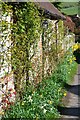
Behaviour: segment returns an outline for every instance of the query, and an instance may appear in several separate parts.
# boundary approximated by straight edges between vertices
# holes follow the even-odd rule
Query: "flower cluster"
[[[76,44],[72,46],[72,51],[74,51],[78,49],[80,49],[80,44],[78,43],[76,43]]]
[[[77,59],[75,58],[77,57],[72,56],[69,60],[70,64]]]
[[[8,110],[6,109],[10,108],[10,105],[13,105],[15,100],[16,93],[14,89],[10,88],[7,93],[3,94],[2,99],[2,109],[4,110]]]
[[[75,51],[80,49],[80,44],[78,43],[77,43],[73,45],[72,48],[72,53],[76,52]],[[72,62],[76,60],[76,58],[73,54],[72,57],[71,55],[69,60],[70,64],[72,64]]]

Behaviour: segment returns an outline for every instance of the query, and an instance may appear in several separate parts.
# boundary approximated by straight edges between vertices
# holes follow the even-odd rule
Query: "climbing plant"
[[[36,4],[28,2],[21,3],[23,2],[19,3],[18,2],[16,3],[2,3],[2,16],[1,23],[2,27],[1,30],[3,34],[2,35],[2,40],[1,45],[4,49],[6,45],[7,44],[3,44],[7,42],[7,37],[8,39],[8,43],[10,43],[10,46],[7,47],[7,54],[6,59],[7,57],[7,61],[3,59],[3,58],[5,55],[3,54],[5,50],[5,54],[6,54],[6,53],[5,49],[2,54],[1,55],[1,59],[2,65],[3,65],[5,61],[11,66],[14,76],[14,78],[15,88],[19,96],[22,97],[22,95],[25,88],[26,90],[26,86],[30,84],[29,79],[32,80],[33,75],[31,78],[32,73],[33,74],[35,74],[33,79],[40,81],[42,72],[42,57],[43,53],[41,51],[42,48],[39,50],[38,48],[37,50],[38,42],[41,38],[42,41],[42,28],[41,23],[44,19],[44,16],[41,15],[38,9],[35,5]],[[62,40],[64,37],[64,28],[62,22],[63,21],[58,21],[57,27],[55,29],[55,23],[56,21],[51,22],[53,21],[48,20],[48,29],[45,31],[44,36],[44,46],[45,50],[44,51],[44,57],[45,63],[44,68],[45,66],[44,73],[47,74],[45,77],[51,74],[55,67],[57,62],[56,59],[56,57],[60,56],[59,51],[61,54],[62,46]],[[9,22],[5,19],[4,21],[4,18],[6,18],[10,19]],[[40,44],[38,44],[42,47],[41,42]],[[39,57],[38,54],[38,53],[41,53]],[[33,57],[35,59],[32,61]],[[9,34],[6,32],[9,31]],[[36,52],[36,56],[35,54]]]
[[[17,89],[22,91],[21,88],[22,90],[21,86],[22,88],[21,80],[23,84],[22,78],[23,79],[23,81],[25,76],[26,85],[28,85],[29,79],[29,70],[31,70],[31,58],[32,56],[30,56],[30,50],[31,46],[33,46],[33,50],[35,48],[39,39],[38,39],[40,36],[40,20],[39,13],[37,9],[34,4],[35,3],[19,3],[19,5],[15,5],[15,6],[13,5],[14,9],[13,7],[13,16],[14,14],[13,18],[14,22],[13,20],[13,29],[12,33],[13,31],[12,37],[14,44],[12,51],[12,62],[13,68],[15,75],[15,77],[17,81],[14,83],[16,83],[16,87]],[[35,50],[33,51],[33,55],[32,53],[33,56]]]
[[[12,18],[12,23],[10,23],[10,26],[11,34],[9,35],[11,39],[11,44],[10,48],[11,56],[10,62],[11,62],[13,73],[14,71],[15,83],[15,88],[18,93],[21,94],[21,82],[24,82],[22,81],[25,77],[26,86],[28,84],[29,76],[29,71],[31,68],[31,59],[34,54],[32,51],[32,55],[28,54],[30,53],[30,47],[32,46],[33,50],[35,48],[39,39],[38,39],[40,36],[40,20],[39,13],[37,9],[37,7],[35,7],[34,3],[15,3],[2,3],[2,7],[3,15],[9,16],[10,12],[12,13],[10,17],[11,20]],[[4,27],[7,31],[7,26],[8,22],[5,21],[4,23],[2,20],[2,30]]]

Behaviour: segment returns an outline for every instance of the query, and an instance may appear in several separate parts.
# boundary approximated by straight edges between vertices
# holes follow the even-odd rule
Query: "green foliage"
[[[59,63],[56,71],[55,70],[55,75],[54,73],[52,77],[56,80],[58,81],[56,82],[63,82],[63,84],[67,82],[67,83],[71,81],[72,81],[73,78],[75,73],[76,73],[77,67],[78,66],[76,62],[74,60],[73,51],[72,53],[72,48],[70,48],[65,55],[63,60]]]
[[[30,64],[29,55],[28,56],[30,48],[32,44],[34,45],[36,41],[36,44],[38,39],[36,38],[39,38],[40,28],[40,19],[38,15],[39,15],[38,11],[34,4],[35,3],[25,3],[21,4],[21,2],[19,6],[15,6],[14,15],[16,20],[14,21],[16,21],[13,25],[13,33],[12,35],[14,44],[13,48],[14,46],[12,53],[13,51],[13,67],[15,66],[14,70],[15,68],[16,70],[16,68],[20,70],[22,69],[20,68],[24,69],[28,66],[30,66],[26,64]]]
[[[78,14],[78,6],[75,7],[65,8],[60,11],[63,12],[65,14],[70,15],[74,15]]]
[[[38,41],[40,36],[41,30],[40,26],[41,20],[39,16],[39,13],[34,3],[19,3],[19,6],[15,6],[14,9],[14,16],[15,20],[13,26],[12,25],[13,29],[12,33],[13,31],[12,37],[14,44],[13,48],[12,49],[12,62],[13,70],[15,73],[15,77],[16,79],[15,84],[17,89],[15,90],[20,91],[19,94],[20,94],[21,91],[22,94],[21,90],[22,92],[22,87],[19,86],[23,86],[24,82],[23,80],[23,84],[21,84],[21,80],[25,78],[22,78],[26,76],[26,85],[28,84],[29,78],[29,70],[33,69],[32,68],[31,64],[30,51],[31,46],[33,46],[33,52],[35,47],[36,49],[37,43]]]
[[[74,15],[78,14],[79,8],[78,9],[79,5],[77,1],[75,2],[66,2],[66,5],[65,2],[62,2],[61,5],[61,12],[63,12],[65,14],[70,15]]]
[[[25,73],[27,73],[26,76],[27,78],[29,74],[28,73],[31,68],[30,49],[32,45],[34,49],[36,47],[38,40],[38,39],[40,36],[41,31],[42,31],[40,27],[41,19],[39,16],[39,13],[37,9],[34,4],[35,3],[25,3],[21,4],[21,3],[17,5],[13,5],[13,3],[10,8],[11,12],[13,12],[14,16],[13,17],[13,23],[10,24],[12,34],[11,35],[12,45],[10,51],[11,49],[11,57],[12,55],[11,61],[12,67],[15,74],[15,83],[17,87],[17,93],[19,92],[22,98],[20,101],[16,101],[14,105],[13,106],[12,105],[10,110],[6,111],[4,118],[23,118],[34,119],[38,119],[40,120],[44,118],[47,120],[51,118],[54,119],[54,118],[58,118],[61,116],[60,115],[57,109],[57,106],[61,104],[62,98],[64,95],[65,90],[63,89],[64,83],[68,81],[68,79],[71,79],[72,75],[73,68],[77,68],[74,66],[76,65],[75,62],[70,63],[69,60],[71,58],[72,54],[71,50],[58,65],[51,77],[50,77],[46,80],[44,80],[37,85],[35,89],[33,86],[31,86],[27,87],[27,89],[26,93],[23,91],[24,87],[24,83]],[[48,43],[45,48],[47,49],[47,48],[51,47],[48,51],[50,59],[49,62],[52,59],[53,61],[55,61],[51,58],[54,57],[56,53],[55,46],[55,39],[51,39],[56,37],[55,35],[52,35],[51,28],[52,25],[50,23],[50,27],[48,30],[45,34],[45,36],[47,36],[46,33],[49,34],[50,32],[51,36],[49,37],[47,37],[46,41],[49,41],[46,43]],[[3,11],[4,15],[8,15],[5,8],[9,8],[8,7],[6,3],[4,8],[4,5],[3,7]],[[5,25],[7,29],[7,24],[3,23],[3,32],[5,29]],[[50,47],[49,45],[48,47],[50,39],[54,40],[53,43],[52,42]],[[62,31],[62,27],[58,30]],[[60,47],[59,47],[58,51],[62,48]],[[60,41],[62,39],[61,37]],[[59,62],[61,60],[60,58]],[[50,65],[52,65],[51,62]],[[23,83],[23,84],[21,83],[22,81]],[[22,95],[23,93],[23,97]]]
[[[6,21],[2,20],[1,23],[2,29],[0,30],[4,33],[2,37],[3,37],[3,39],[2,43],[3,43],[5,35],[4,31],[5,32],[6,32],[8,28],[10,32],[9,37],[9,39],[11,43],[10,48],[9,46],[8,50],[11,54],[11,59],[5,60],[3,60],[2,64],[4,64],[4,61],[8,62],[12,65],[12,69],[14,73],[15,81],[15,86],[16,90],[18,93],[22,91],[20,86],[22,85],[22,81],[26,75],[26,84],[28,83],[29,75],[29,70],[31,70],[32,69],[31,62],[30,48],[32,47],[33,51],[36,51],[34,50],[37,46],[37,45],[41,32],[41,19],[39,15],[39,12],[37,8],[34,3],[27,2],[16,4],[12,3],[2,3],[2,16],[6,18],[10,16],[10,19],[12,19],[11,23],[9,23],[5,20]],[[6,43],[8,35],[8,33],[6,33],[5,43]],[[7,45],[5,44],[1,44],[5,47]],[[4,54],[2,54],[1,58],[4,57]],[[7,56],[9,55],[7,51]],[[33,55],[31,56],[34,56],[34,52]]]
[[[76,64],[74,61],[71,63],[69,63],[69,60],[71,56],[71,50],[69,50],[67,54],[65,56],[61,63],[60,62],[57,68],[54,73],[53,73],[51,77],[50,77],[46,80],[44,80],[37,85],[35,89],[33,86],[30,86],[27,90],[27,91],[24,95],[23,99],[20,101],[16,101],[15,105],[11,107],[11,109],[5,112],[7,113],[5,114],[4,118],[24,118],[35,119],[35,120],[37,119],[42,120],[44,118],[46,120],[50,119],[50,118],[54,119],[56,118],[60,118],[60,115],[58,111],[57,106],[62,104],[62,99],[64,95],[65,97],[65,89],[63,89],[64,87],[64,83],[67,82],[68,78],[69,80],[71,75],[72,77],[72,73],[73,69],[77,69]]]
[[[42,120],[43,118],[47,120],[51,118],[59,118],[60,116],[57,109],[57,106],[60,102],[63,95],[63,91],[61,94],[62,89],[61,91],[62,88],[60,84],[57,85],[54,81],[54,80],[49,79],[44,82],[39,84],[37,89],[36,90],[34,89],[30,89],[29,87],[29,89],[22,100],[22,101],[17,102],[19,101],[17,101],[13,107],[12,105],[12,109],[6,113],[5,118],[22,118],[37,119]]]
[[[37,46],[38,41],[40,38],[40,37],[42,30],[40,24],[41,26],[41,19],[44,19],[39,16],[39,12],[35,6],[35,4],[33,3],[27,2],[29,3],[21,3],[17,4],[11,3],[4,3],[2,4],[3,12],[3,16],[7,16],[10,15],[13,22],[9,23],[2,21],[2,31],[5,31],[5,28],[7,31],[7,27],[9,24],[11,31],[9,36],[11,41],[11,45],[9,51],[11,54],[11,59],[7,61],[11,64],[13,72],[14,72],[15,82],[14,80],[16,90],[18,94],[19,93],[21,95],[23,88],[27,85],[29,77],[29,71],[32,71],[32,67],[31,58],[34,57],[35,53],[35,50]],[[52,29],[52,24],[50,20],[48,27],[48,28],[45,32],[45,45],[44,43],[45,51],[45,60],[46,62],[46,57],[50,58],[49,59],[49,66],[48,73],[50,76],[49,71],[52,71],[56,65],[56,51],[55,42],[56,37],[55,30]],[[62,50],[61,49],[60,45],[58,43],[58,51]],[[63,31],[62,28],[58,31],[62,32]],[[25,84],[24,78],[26,79],[26,83]],[[60,27],[62,24],[60,20],[60,22]],[[40,69],[36,70],[40,72]],[[58,40],[61,41],[61,39]],[[32,49],[32,54],[31,52]],[[7,12],[6,10],[7,8]],[[3,57],[2,55],[1,57]],[[40,60],[39,62],[41,62]],[[42,66],[41,64],[40,66]],[[59,39],[59,36],[58,37]],[[4,45],[5,47],[5,44]],[[35,70],[34,71],[35,73]]]

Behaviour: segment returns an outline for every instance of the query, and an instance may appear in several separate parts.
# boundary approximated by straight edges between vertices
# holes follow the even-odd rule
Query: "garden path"
[[[60,107],[59,110],[60,108],[60,112],[62,116],[63,117],[59,120],[65,120],[63,119],[67,118],[71,120],[80,120],[80,63],[78,66],[78,69],[75,76],[74,77],[74,81],[70,84],[66,84],[66,86],[65,86],[67,91],[67,95],[63,100],[63,104],[64,102],[65,107]]]

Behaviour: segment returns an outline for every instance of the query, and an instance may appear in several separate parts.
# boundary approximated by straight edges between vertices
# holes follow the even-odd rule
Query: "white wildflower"
[[[42,109],[45,107],[43,106],[39,107]]]
[[[45,107],[47,104],[44,104]]]
[[[29,95],[28,99],[29,99],[33,98]]]
[[[29,98],[29,102],[32,102],[33,101],[31,96],[29,94],[28,100]]]
[[[47,110],[45,109],[44,108],[43,113],[46,113]]]
[[[51,111],[54,109],[50,108]]]

